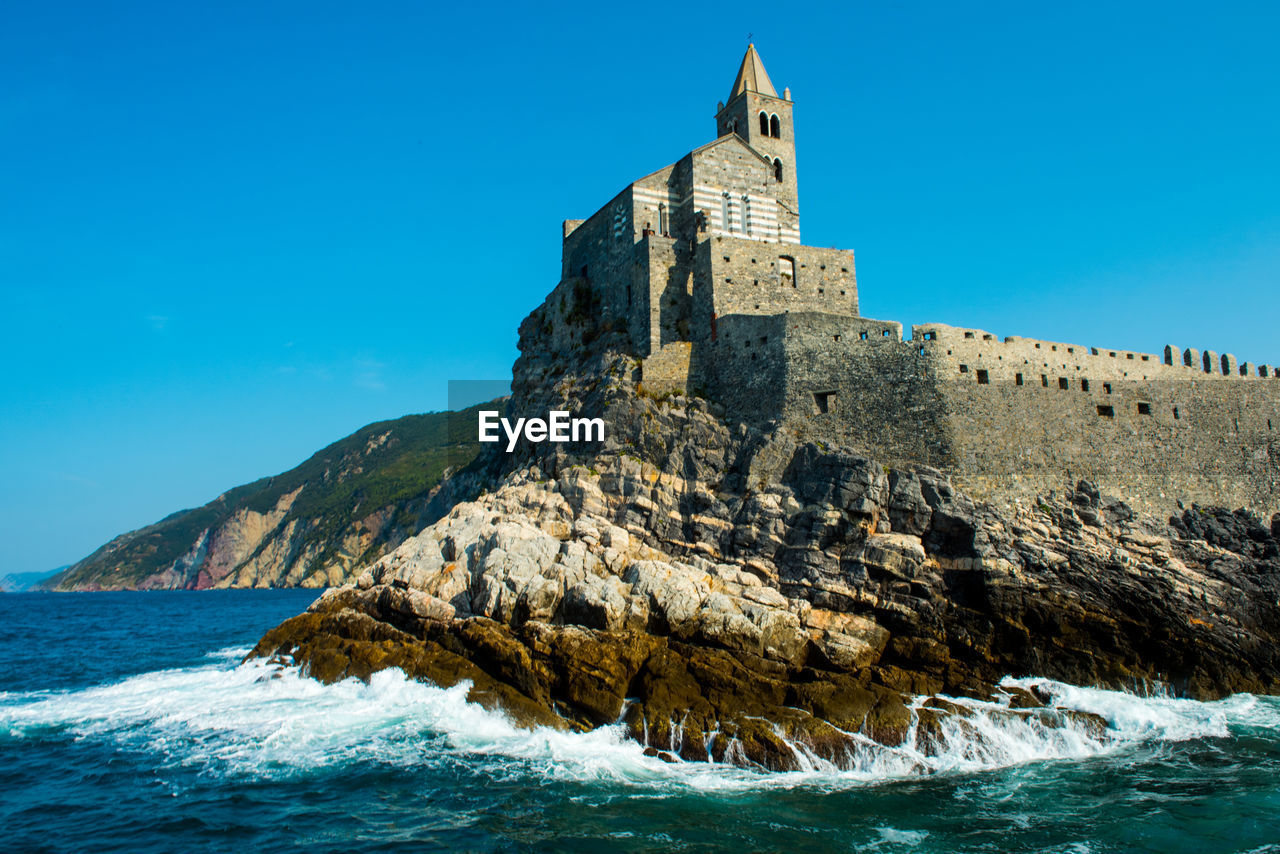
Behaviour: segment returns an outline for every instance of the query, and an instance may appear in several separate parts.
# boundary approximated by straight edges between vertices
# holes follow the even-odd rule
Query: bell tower
[[[773,164],[775,197],[784,210],[780,211],[780,218],[792,222],[798,238],[799,218],[794,128],[790,90],[785,88],[782,98],[778,95],[753,44],[750,44],[743,58],[727,103],[721,104],[716,115],[718,138],[734,132]]]

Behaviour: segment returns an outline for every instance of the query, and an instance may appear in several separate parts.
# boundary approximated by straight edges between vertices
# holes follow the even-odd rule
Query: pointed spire
[[[740,94],[747,91],[752,91],[773,97],[778,97],[776,91],[753,44],[749,44],[735,79],[731,93],[728,100],[731,101]]]

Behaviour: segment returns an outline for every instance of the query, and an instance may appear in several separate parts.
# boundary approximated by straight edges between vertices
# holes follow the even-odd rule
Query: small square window
[[[1110,383],[1104,383],[1104,390],[1107,395],[1112,394],[1112,387]]]
[[[1109,405],[1097,405],[1097,415],[1104,417],[1114,417],[1114,408]]]
[[[965,364],[959,364],[959,372],[963,374],[964,373],[968,373],[968,366]]]
[[[1069,390],[1069,380],[1064,377],[1059,379],[1059,388],[1062,390]]]
[[[1081,390],[1085,392],[1089,392],[1089,381],[1086,379],[1081,379]]]
[[[1015,376],[1015,384],[1018,386],[1022,386],[1024,383],[1023,378],[1023,374],[1017,373]]]
[[[867,340],[868,336],[868,333],[864,331],[860,333],[860,340]]]
[[[989,384],[989,375],[987,370],[980,369],[976,371],[977,383],[980,384]]]
[[[1151,415],[1151,407],[1149,403],[1143,402],[1139,402],[1137,405],[1138,414],[1147,415]]]

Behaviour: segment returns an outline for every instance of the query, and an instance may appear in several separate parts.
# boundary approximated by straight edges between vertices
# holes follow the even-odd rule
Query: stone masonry
[[[891,466],[925,465],[947,471],[969,492],[989,498],[1029,500],[1087,478],[1149,510],[1169,510],[1177,499],[1273,510],[1280,501],[1280,368],[1239,362],[1234,356],[1167,346],[1162,356],[1014,337],[936,324],[916,325],[905,340],[901,324],[860,317],[853,252],[801,245],[793,111],[790,89],[779,98],[753,45],[743,58],[728,101],[717,108],[717,139],[631,184],[589,219],[564,221],[561,282],[532,317],[542,326],[536,344],[555,358],[587,346],[602,333],[625,333],[645,386],[655,392],[690,391],[721,404],[730,418],[748,422],[782,421],[803,436],[861,451]]]

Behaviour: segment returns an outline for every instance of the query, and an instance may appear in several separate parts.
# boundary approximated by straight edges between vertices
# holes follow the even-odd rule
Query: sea
[[[1143,696],[1035,679],[1060,707],[1096,712],[1109,722],[1105,737],[1013,722],[974,703],[973,722],[949,734],[946,752],[934,758],[868,744],[840,770],[795,748],[805,770],[780,774],[702,762],[666,763],[608,726],[586,734],[523,729],[466,701],[466,685],[443,690],[390,671],[325,687],[295,671],[241,659],[266,630],[310,604],[315,590],[0,594],[0,852],[87,852],[694,851],[1045,852],[1280,852],[1280,699],[1245,695],[1201,703],[1146,689]]]

